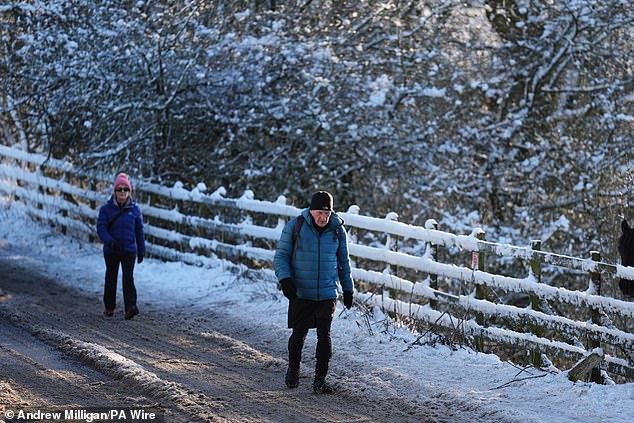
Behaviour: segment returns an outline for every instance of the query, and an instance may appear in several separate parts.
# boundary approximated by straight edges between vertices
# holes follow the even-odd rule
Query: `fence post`
[[[534,278],[536,283],[541,283],[541,263],[537,258],[537,254],[533,253],[541,250],[541,240],[531,240],[531,248],[533,251],[531,257],[529,274]],[[544,364],[541,356],[541,352],[538,348],[537,350],[530,350],[531,363],[537,368],[541,368]],[[530,299],[531,308],[536,311],[542,311],[542,306],[541,301],[538,296],[531,294]],[[531,331],[533,335],[540,337],[544,336],[544,331],[542,327],[538,326],[532,326]]]
[[[394,251],[398,252],[399,247],[398,242],[398,238],[396,235],[393,237],[388,233],[386,233],[386,240],[385,249],[388,251],[392,251],[392,246],[394,246]],[[389,212],[385,217],[385,221],[398,221],[398,214],[394,212]],[[399,269],[398,265],[390,265],[389,267],[394,269],[394,275],[398,277]],[[391,294],[396,294],[396,290],[394,288],[391,292]]]
[[[146,191],[146,203],[148,207],[152,207],[156,205],[159,201],[157,199],[159,195],[152,192]],[[152,217],[144,214],[144,225],[155,225],[159,219],[155,219]],[[146,241],[150,241],[154,244],[161,246],[160,241],[161,242],[159,238],[153,239],[148,239],[146,233]],[[146,251],[146,256],[151,256],[151,252]]]
[[[346,226],[345,228],[347,232],[348,236],[348,247],[349,249],[351,244],[356,244],[358,240],[358,236],[357,229],[352,226]],[[359,215],[360,210],[359,206],[355,205],[350,205],[345,213],[350,214]],[[350,265],[352,269],[357,266],[356,260],[351,255],[350,260]]]
[[[587,293],[595,295],[601,295],[601,273],[598,271],[592,271],[590,274],[590,278],[589,287]],[[602,384],[604,381],[599,368],[595,367],[591,369],[590,380],[593,382]],[[601,313],[599,309],[595,307],[591,307],[592,322],[595,324],[601,325]],[[598,251],[590,251],[592,261],[597,262],[601,262],[601,253]],[[595,339],[589,339],[589,347],[592,349],[601,347],[601,342]]]
[[[287,200],[286,196],[282,195],[279,195],[275,202],[277,204],[281,206],[283,206],[287,205]],[[287,218],[278,217],[277,222],[277,226],[281,228],[283,228],[289,219]]]
[[[477,252],[473,252],[472,262],[474,270],[483,271],[485,270],[485,262],[486,256],[483,250]],[[475,295],[476,299],[486,299],[486,294],[485,287],[479,284],[475,284]],[[484,350],[484,336],[476,336],[474,339],[476,350],[483,352]],[[484,328],[486,322],[484,313],[476,312],[475,315],[477,324]],[[484,241],[486,237],[485,232],[479,228],[475,234],[477,240]]]
[[[432,242],[427,242],[427,248],[429,252],[428,256],[430,260],[437,261],[438,245]],[[429,274],[429,287],[437,291],[438,287],[438,276],[435,274]],[[432,219],[428,219],[425,223],[425,228],[431,230],[438,230],[438,224],[436,220]],[[437,300],[430,300],[429,304],[432,309],[437,310]]]
[[[92,178],[88,180],[88,185],[87,189],[93,192],[96,192],[97,186],[96,181]],[[99,210],[97,203],[94,199],[90,199],[92,200],[89,200],[89,207],[93,210]],[[98,241],[98,238],[94,236],[96,235],[92,231],[89,235],[88,239],[90,243],[94,243]]]
[[[71,195],[67,193],[63,192],[56,187],[54,195],[58,198],[60,198],[64,201],[72,203],[73,199]],[[63,172],[61,177],[59,177],[59,181],[68,181],[68,183],[74,186],[72,176],[68,177],[68,172]],[[66,220],[70,215],[69,211],[64,209],[60,209],[60,215]],[[61,224],[61,231],[64,236],[66,236],[69,234],[68,230],[68,226]],[[42,176],[46,177],[46,173],[44,169],[42,169]]]
[[[198,202],[198,216],[204,219],[209,218],[209,214],[206,205],[202,202]],[[206,194],[207,188],[205,184],[200,181],[196,186],[194,190],[196,192],[194,196],[195,197]],[[208,230],[200,225],[196,230],[197,236],[202,237],[206,237]],[[205,254],[207,252],[201,248],[197,248],[197,253],[201,254]]]

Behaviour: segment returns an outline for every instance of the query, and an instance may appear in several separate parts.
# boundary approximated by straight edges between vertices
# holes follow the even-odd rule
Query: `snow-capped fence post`
[[[61,190],[56,189],[54,195],[61,198],[61,199],[70,203],[75,203],[73,196],[70,194]],[[73,174],[69,172],[62,172],[59,180],[66,181],[71,185],[74,186],[78,185],[74,179],[73,181]],[[60,214],[64,221],[68,221],[70,216],[70,211],[66,209],[61,209]],[[61,231],[65,236],[69,234],[68,232],[69,226],[62,224]],[[42,175],[48,174],[42,166],[40,169]]]
[[[223,199],[226,193],[226,189],[222,186],[218,188],[217,188],[212,195],[212,196]],[[225,231],[224,227],[223,227],[220,232],[220,242],[223,243],[225,242]],[[222,215],[223,218],[226,218],[227,215],[226,210]]]
[[[541,283],[541,261],[539,260],[539,256],[534,252],[531,257],[530,264],[530,273],[537,283]],[[541,249],[541,240],[531,240],[531,248],[533,252],[540,251]],[[533,297],[537,300],[535,296],[531,296],[531,303],[533,303]]]
[[[145,200],[146,204],[148,207],[152,207],[156,205],[157,201],[158,194],[148,191],[144,191]],[[145,214],[144,213],[143,218],[147,225],[153,225],[155,220],[152,216],[147,216],[149,215]],[[149,255],[151,255],[151,252],[149,252]],[[142,188],[142,185],[141,187],[138,188]]]
[[[97,188],[97,184],[95,180],[96,179],[90,178],[88,181],[88,191],[96,192]],[[94,210],[98,210],[98,205],[95,199],[89,199],[88,203],[90,208]],[[88,238],[89,242],[92,243],[97,242],[98,240],[96,233],[89,233]]]
[[[437,257],[438,249],[438,245],[430,241],[426,244],[426,249],[429,253],[427,255],[430,260],[436,261]],[[429,274],[429,287],[436,291],[438,290],[438,274]],[[428,219],[425,223],[425,228],[431,230],[438,230],[438,224],[436,220],[432,219]],[[437,309],[438,301],[433,299],[429,303],[430,307],[435,310]]]
[[[398,237],[389,233],[386,233],[386,237],[385,250],[398,252],[399,245],[398,244]],[[385,220],[389,222],[392,221],[398,221],[398,214],[394,212],[388,212],[386,216],[385,215]],[[388,267],[394,268],[393,274],[398,277],[399,269],[398,265],[393,265]]]
[[[534,280],[536,284],[541,283],[541,263],[536,252],[541,250],[541,240],[531,240],[531,248],[533,252],[531,256],[529,274]],[[536,368],[540,368],[543,366],[542,353],[539,349],[534,349],[530,351],[531,361]],[[543,308],[540,300],[538,296],[531,294],[530,297],[530,303],[533,310],[541,312]],[[539,337],[543,337],[544,333],[543,328],[537,325],[532,325],[531,330],[532,334]]]
[[[485,262],[486,256],[484,251],[480,249],[481,250],[472,252],[472,266],[474,271],[477,270],[484,273],[485,267]],[[476,283],[475,290],[475,295],[476,299],[481,299],[485,300],[487,296],[486,295],[485,286]],[[484,336],[476,336],[474,340],[475,347],[479,351],[484,351]],[[485,241],[486,237],[484,230],[478,228],[473,230],[472,234],[480,241]],[[480,312],[475,313],[476,322],[482,327],[484,327],[486,323],[486,319],[484,313]]]
[[[358,243],[358,228],[354,226],[346,224],[345,226],[348,236],[348,246]],[[359,206],[355,205],[350,205],[345,213],[349,215],[354,215],[358,216],[360,214],[360,210]],[[356,260],[355,262],[354,256],[350,256],[351,267],[356,267],[357,265]]]
[[[279,216],[278,215],[277,223],[277,227],[281,229],[283,229],[288,219],[283,217]],[[275,203],[281,206],[283,206],[287,205],[287,198],[283,195],[279,195]]]
[[[210,216],[210,212],[207,206],[203,202],[199,202],[194,199],[194,204],[198,204],[197,208],[198,210],[198,217],[205,219],[208,219]],[[206,184],[199,182],[194,190],[196,198],[197,199],[199,195],[204,195],[207,189]],[[198,237],[204,237],[207,231],[204,227],[198,226],[196,229],[196,233]],[[203,250],[199,246],[197,250]]]
[[[181,199],[174,199],[173,202],[174,203],[173,210],[179,212],[187,213],[187,210],[185,201]],[[170,229],[178,233],[187,233],[185,229],[186,226],[179,220],[179,221],[173,223],[173,225]],[[181,254],[186,251],[184,243],[178,241],[176,247]],[[183,189],[184,184],[180,181],[177,181],[174,185],[174,189]]]
[[[587,293],[594,295],[601,295],[601,273],[597,271],[591,271],[589,285]],[[590,378],[592,382],[599,383],[603,383],[603,379],[599,367],[594,366],[590,373]],[[591,307],[592,323],[599,325],[601,325],[601,311],[596,307]],[[601,344],[599,340],[591,338],[589,341],[589,349],[593,350],[597,348],[601,348]],[[599,251],[591,251],[591,260],[595,262],[601,262],[601,255]]]

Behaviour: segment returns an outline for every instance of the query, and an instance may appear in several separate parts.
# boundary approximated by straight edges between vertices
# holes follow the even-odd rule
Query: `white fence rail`
[[[466,335],[575,361],[599,345],[607,347],[602,367],[610,373],[634,379],[634,370],[630,358],[634,353],[634,335],[630,329],[634,313],[634,304],[600,295],[600,274],[634,279],[634,268],[540,251],[536,249],[495,243],[477,238],[478,230],[469,235],[458,235],[396,221],[396,215],[391,213],[384,219],[360,215],[357,206],[341,214],[352,234],[349,249],[353,259],[364,264],[353,266],[353,275],[372,294],[364,295],[371,302],[399,315],[455,330],[457,321]],[[189,191],[181,186],[169,187],[140,182],[135,185],[147,223],[148,252],[162,258],[204,265],[210,252],[239,259],[247,258],[270,267],[276,243],[287,218],[298,215],[302,209],[287,205],[284,196],[273,202],[256,200],[249,190],[241,198],[227,198],[222,188],[210,194],[205,193],[202,186]],[[111,179],[78,170],[66,163],[0,145],[0,192],[25,202],[34,216],[89,237],[93,236],[98,207],[109,198]],[[545,265],[559,266],[589,275],[587,289],[582,291],[540,284],[540,275],[532,272],[521,278],[498,275],[484,270],[483,259],[485,255],[509,257],[530,263],[533,270]],[[480,266],[474,269],[461,265],[436,262],[434,251],[439,246],[480,255]],[[482,288],[504,293],[519,293],[529,295],[533,304],[543,303],[545,307],[521,307],[486,298],[482,293]],[[480,290],[477,296],[437,288],[438,277],[467,284]],[[426,253],[418,255],[395,250],[399,242],[419,242],[427,245]],[[569,305],[570,315],[558,315],[548,309],[548,302]],[[363,244],[355,231],[373,234],[374,242]],[[458,308],[474,318],[459,319],[450,314]],[[593,319],[580,319],[579,309],[584,309]],[[376,238],[388,237],[384,245],[377,246]],[[406,277],[397,276],[390,269],[398,268]]]

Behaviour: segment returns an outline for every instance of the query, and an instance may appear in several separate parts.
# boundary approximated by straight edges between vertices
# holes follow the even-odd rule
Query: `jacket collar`
[[[131,198],[129,198],[125,205],[124,204],[123,208],[130,208],[134,206],[135,204],[134,200]],[[115,207],[117,208],[121,208],[118,203],[117,203],[114,195],[111,195],[109,202]]]

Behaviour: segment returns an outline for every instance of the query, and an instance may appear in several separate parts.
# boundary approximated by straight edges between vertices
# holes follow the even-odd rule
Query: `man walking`
[[[301,215],[290,220],[284,227],[274,258],[275,272],[284,295],[289,299],[288,320],[288,327],[293,330],[288,342],[289,358],[289,365],[286,376],[286,385],[290,388],[296,388],[299,384],[299,370],[303,345],[309,329],[314,327],[317,332],[316,364],[313,386],[314,393],[331,393],[332,389],[325,380],[332,351],[330,329],[336,306],[337,290],[337,281],[341,282],[344,304],[349,310],[352,306],[354,285],[352,278],[347,243],[347,235],[343,225],[343,220],[333,211],[333,196],[324,190],[313,194],[309,208],[302,211]]]

